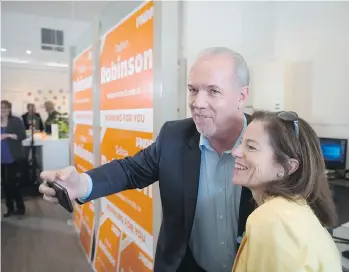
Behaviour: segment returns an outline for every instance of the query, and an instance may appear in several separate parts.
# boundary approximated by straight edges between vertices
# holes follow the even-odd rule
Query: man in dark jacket
[[[45,109],[48,115],[48,116],[45,122],[45,132],[50,135],[51,133],[51,126],[52,124],[56,124],[58,123],[59,113],[60,112],[56,111],[54,105],[52,101],[46,101],[44,104]]]
[[[33,125],[34,127],[34,131],[38,131],[43,132],[44,130],[44,126],[41,117],[39,113],[36,113],[35,105],[31,103],[30,102],[27,106],[27,113],[23,114],[22,117],[23,122],[26,130],[30,130]]]
[[[189,119],[167,122],[163,126],[156,141],[151,145],[134,156],[120,160],[116,160],[80,175],[73,166],[59,171],[45,172],[40,176],[45,180],[58,181],[61,185],[66,187],[71,198],[77,198],[80,204],[94,199],[130,189],[146,187],[159,180],[163,216],[155,258],[154,271],[158,272],[175,271],[231,271],[239,241],[244,232],[246,220],[253,209],[252,196],[250,190],[233,185],[233,175],[234,159],[231,154],[231,150],[240,143],[243,132],[249,120],[249,116],[243,114],[244,104],[248,97],[249,73],[246,63],[238,53],[226,48],[210,48],[201,53],[190,72],[188,85],[189,93],[188,100],[192,115]],[[47,201],[57,202],[54,191],[45,184],[41,184],[40,190]]]

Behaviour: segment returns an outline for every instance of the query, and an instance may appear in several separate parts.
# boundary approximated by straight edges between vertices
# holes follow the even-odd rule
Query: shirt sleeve
[[[301,245],[301,241],[298,241],[296,236],[293,231],[282,218],[275,218],[271,219],[259,217],[251,223],[248,227],[247,260],[247,271],[270,272],[301,272],[306,271],[310,272],[312,270],[306,270],[305,264],[304,262],[307,257],[307,252]]]
[[[88,189],[87,193],[84,197],[77,199],[81,202],[85,202],[91,194],[93,187],[93,183],[91,178],[88,174],[84,173],[82,173],[82,175],[86,175],[88,182]]]

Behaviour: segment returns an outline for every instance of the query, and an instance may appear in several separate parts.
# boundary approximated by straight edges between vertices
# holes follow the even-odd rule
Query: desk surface
[[[57,139],[49,137],[48,137],[44,139],[40,137],[34,137],[34,146],[39,146],[47,144],[57,143],[58,144],[63,143],[64,145],[67,141],[68,144],[69,139],[67,138],[63,138]],[[22,141],[23,146],[27,146],[31,145],[31,137],[29,137]]]
[[[331,179],[333,180],[329,180],[330,185],[339,186],[349,188],[349,180],[343,179]]]
[[[70,161],[69,162],[70,155],[69,140],[68,138],[60,139],[53,139],[48,137],[44,139],[36,138],[34,136],[34,146],[39,147],[41,151],[39,156],[42,156],[37,160],[42,162],[42,170],[51,170],[60,169],[68,166]],[[23,146],[31,146],[31,138],[28,138],[23,141]]]

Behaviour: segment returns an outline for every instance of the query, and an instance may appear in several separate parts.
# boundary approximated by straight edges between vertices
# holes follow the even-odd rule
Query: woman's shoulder
[[[275,197],[270,199],[260,206],[252,213],[248,219],[247,224],[256,227],[266,226],[268,230],[273,227],[278,227],[293,226],[297,228],[310,220],[316,220],[315,216],[305,201],[306,200],[289,200],[285,198],[281,197]]]
[[[275,239],[275,237],[282,237],[289,240],[289,243],[297,244],[298,246],[316,242],[322,239],[328,240],[328,233],[322,225],[310,207],[305,200],[290,200],[281,197],[277,197],[268,201],[255,210],[248,219],[246,228],[248,231],[256,236],[263,237],[266,239]]]
[[[9,122],[17,123],[18,122],[22,122],[22,121],[21,117],[13,116],[13,115],[9,118]]]
[[[257,247],[268,244],[270,249],[278,249],[279,255],[283,252],[284,256],[295,261],[301,260],[308,264],[317,265],[319,261],[323,267],[335,267],[338,263],[338,251],[332,239],[305,201],[289,200],[285,198],[278,197],[269,200],[254,211],[248,219],[246,229],[247,239]],[[307,258],[303,258],[306,254]],[[267,250],[265,247],[263,250]]]

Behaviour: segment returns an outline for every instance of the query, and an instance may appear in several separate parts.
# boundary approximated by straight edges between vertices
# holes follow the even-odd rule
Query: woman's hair
[[[329,186],[325,171],[326,169],[318,137],[310,125],[302,119],[298,118],[298,126],[299,130],[298,137],[296,131],[294,121],[285,121],[278,117],[278,113],[258,111],[252,115],[252,120],[261,121],[264,123],[264,129],[268,134],[270,139],[270,143],[273,148],[275,161],[281,165],[285,171],[285,175],[283,179],[269,183],[266,187],[264,192],[265,196],[281,196],[291,200],[299,196],[304,198],[312,209],[323,225],[327,227],[332,227],[336,224],[337,218],[336,210]],[[289,169],[289,158],[296,159],[299,163],[298,169],[294,172],[290,174]]]
[[[12,105],[9,101],[5,100],[1,100],[1,104],[4,105],[9,108],[9,117],[13,116],[12,115]]]

